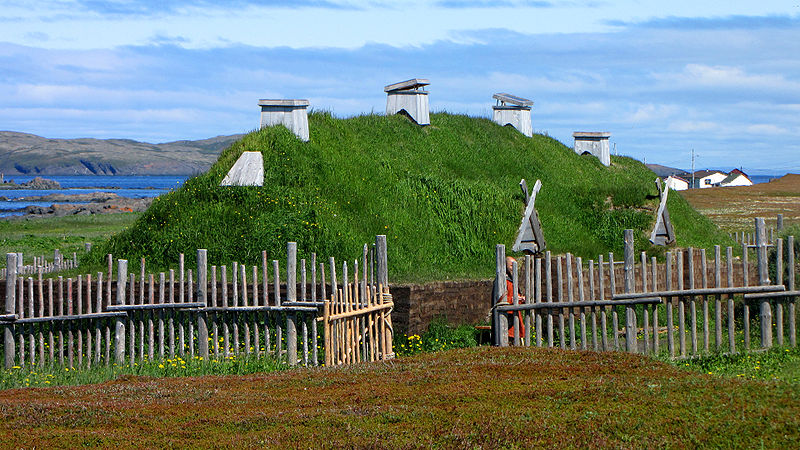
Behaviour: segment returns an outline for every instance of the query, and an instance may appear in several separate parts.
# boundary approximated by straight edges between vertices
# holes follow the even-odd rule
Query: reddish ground
[[[152,379],[132,378],[91,386],[0,391],[0,447],[155,447],[178,446],[205,447],[371,447],[410,448],[440,446],[449,448],[542,447],[752,447],[790,448],[800,442],[800,387],[791,384],[740,380],[687,372],[647,358],[619,353],[572,352],[555,349],[504,349],[481,347],[399,359],[389,363],[334,369],[312,369],[251,376]]]
[[[777,213],[782,213],[786,224],[800,224],[800,174],[788,174],[779,179],[746,187],[720,187],[680,191],[681,195],[696,209],[708,217],[725,231],[752,231],[754,217],[766,217],[768,226],[775,226]]]

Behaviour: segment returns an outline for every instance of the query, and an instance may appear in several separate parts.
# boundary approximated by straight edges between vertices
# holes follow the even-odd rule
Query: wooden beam
[[[763,293],[752,293],[744,295],[744,300],[751,300],[773,298],[779,298],[800,296],[800,291],[796,290],[790,291],[767,292]]]
[[[543,234],[540,221],[535,206],[535,199],[542,185],[541,181],[537,180],[529,197],[528,198],[527,186],[524,180],[521,180],[520,186],[526,199],[526,206],[522,221],[515,238],[515,242],[512,248],[513,251],[522,251],[526,250],[537,254],[546,248],[546,243]]]
[[[110,312],[95,313],[76,315],[67,315],[48,317],[36,317],[19,319],[13,322],[15,324],[42,323],[43,322],[57,322],[81,320],[127,317],[127,312],[121,311],[114,311]]]
[[[394,304],[392,303],[383,303],[359,309],[355,309],[350,311],[345,312],[328,316],[328,320],[340,320],[376,312],[388,310],[393,308]]]
[[[400,90],[404,90],[415,89],[429,85],[430,83],[428,79],[420,79],[415,78],[395,83],[385,86],[384,92],[388,92]]]
[[[203,308],[206,304],[199,302],[194,302],[192,303],[169,303],[157,304],[113,305],[107,307],[107,311],[133,311],[142,310],[165,309],[194,309]]]
[[[735,287],[713,288],[682,289],[676,290],[636,293],[628,293],[616,294],[611,297],[615,300],[630,299],[652,297],[673,297],[699,295],[736,294],[741,294],[767,292],[781,292],[785,290],[784,286],[767,285],[769,286],[755,286]]]
[[[500,102],[507,103],[522,107],[529,107],[533,106],[534,102],[528,99],[520,97],[505,93],[498,93],[493,95],[493,98],[500,101]]]
[[[510,305],[505,305],[497,306],[495,309],[500,312],[552,309],[588,307],[617,306],[625,306],[645,304],[661,304],[663,300],[659,297],[646,297],[627,300],[606,300],[584,301],[559,302]]]

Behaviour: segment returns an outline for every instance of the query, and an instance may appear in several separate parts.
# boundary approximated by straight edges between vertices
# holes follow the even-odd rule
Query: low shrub
[[[470,325],[463,325],[455,326],[449,325],[445,319],[436,319],[429,324],[428,329],[420,335],[415,334],[411,335],[404,334],[395,336],[393,343],[395,353],[399,356],[408,356],[426,352],[431,352],[440,351],[457,348],[473,347],[478,345],[477,338],[478,334],[478,330],[474,327]]]

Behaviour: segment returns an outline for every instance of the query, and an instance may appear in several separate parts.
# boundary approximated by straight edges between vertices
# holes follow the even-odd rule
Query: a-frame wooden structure
[[[542,185],[541,181],[537,180],[530,195],[529,194],[526,182],[523,178],[520,183],[523,194],[526,207],[523,216],[521,224],[518,230],[512,250],[516,252],[523,252],[531,254],[541,253],[546,248],[546,244],[538,214],[535,208],[535,199]]]
[[[667,206],[667,200],[671,178],[671,176],[667,178],[664,189],[662,187],[660,178],[656,178],[655,182],[659,192],[660,200],[656,218],[656,223],[649,240],[655,245],[668,245],[675,242],[675,233],[671,223]]]

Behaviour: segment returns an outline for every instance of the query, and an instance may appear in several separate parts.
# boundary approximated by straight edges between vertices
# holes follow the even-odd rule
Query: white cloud
[[[638,123],[658,121],[662,121],[671,117],[678,113],[680,109],[677,105],[656,105],[648,103],[643,105],[638,105],[633,112],[623,119],[625,122]]]
[[[170,17],[147,20],[94,17],[87,43],[113,47],[115,42],[98,41],[100,30],[113,30],[120,41],[143,44],[106,49],[45,49],[45,45],[61,45],[82,27],[79,21],[54,22],[52,27],[41,27],[52,39],[32,48],[0,43],[0,122],[6,128],[50,136],[90,135],[96,129],[106,137],[124,137],[157,141],[196,138],[251,130],[258,122],[258,98],[309,98],[313,107],[342,116],[384,111],[386,84],[415,76],[431,78],[431,109],[488,117],[494,92],[507,92],[534,100],[533,126],[571,145],[573,130],[610,131],[621,152],[659,163],[676,149],[725,149],[719,164],[786,166],[799,152],[797,114],[800,110],[800,63],[792,55],[800,54],[800,43],[793,28],[770,29],[767,22],[752,30],[742,27],[740,19],[735,30],[716,25],[697,31],[688,26],[617,28],[615,32],[597,32],[592,26],[580,32],[540,33],[538,21],[556,20],[546,14],[529,23],[523,14],[513,16],[525,29],[490,29],[509,21],[495,20],[497,11],[484,8],[481,17],[461,20],[470,8],[452,11],[443,23],[417,2],[407,11],[391,11],[371,4],[357,12],[298,10],[233,10],[229,18],[212,11],[202,20],[184,14],[172,25]],[[297,28],[297,22],[305,25],[289,47],[271,47],[283,38],[280,31]],[[392,36],[403,25],[408,30],[423,30],[411,47],[406,36]],[[337,48],[344,41],[358,42],[366,36],[382,44]],[[235,33],[247,34],[255,45],[241,45]],[[718,154],[710,150],[703,153],[709,167]],[[0,25],[0,41],[14,33]],[[229,32],[226,23],[237,20],[237,30]],[[413,29],[404,20],[420,16]],[[313,25],[326,13],[328,18],[322,26]],[[136,27],[133,41],[124,33]],[[346,21],[335,22],[340,12]],[[212,43],[201,49],[200,40]],[[211,48],[225,40],[223,48]],[[306,45],[323,42],[326,47]]]
[[[575,117],[601,115],[607,115],[611,112],[612,108],[607,101],[602,101],[595,98],[588,98],[584,102],[567,101],[558,101],[542,102],[536,109],[538,114],[542,114],[562,116],[566,116],[568,120],[574,120]]]
[[[687,133],[721,131],[724,127],[717,123],[705,121],[676,121],[669,124],[668,129],[671,131]]]
[[[7,89],[12,94],[5,99],[6,105],[43,107],[64,106],[78,110],[85,109],[92,110],[143,105],[145,110],[150,105],[158,105],[170,107],[201,107],[205,109],[217,108],[224,109],[243,107],[240,92],[205,92],[202,97],[202,101],[198,101],[197,91],[175,88],[166,90],[110,88],[82,85],[21,84]],[[258,98],[250,98],[250,104],[255,105]]]
[[[777,74],[753,74],[739,67],[717,65],[713,66],[702,64],[693,63],[685,65],[683,71],[676,73],[668,73],[654,74],[653,78],[673,87],[677,84],[686,87],[702,88],[706,89],[735,88],[753,90],[776,90],[800,92],[800,83],[788,80],[783,75]]]
[[[10,108],[0,109],[0,122],[10,130],[22,130],[50,138],[72,138],[83,137],[106,138],[128,138],[155,143],[183,139],[187,137],[184,133],[170,134],[158,127],[162,124],[168,124],[174,128],[200,134],[195,136],[209,137],[221,134],[232,134],[250,131],[258,127],[258,113],[257,109],[249,113],[241,113],[234,111],[205,110],[189,106],[184,108],[169,108],[135,109],[131,108],[85,109],[52,107]],[[52,123],[45,128],[40,127],[43,119]]]
[[[232,0],[227,2],[199,1],[83,1],[43,0],[36,2],[5,2],[0,15],[0,41],[27,45],[35,43],[51,48],[70,49],[90,49],[147,44],[168,29],[170,36],[180,36],[179,44],[189,48],[214,48],[227,45],[357,48],[370,42],[378,42],[400,47],[429,44],[439,40],[458,40],[459,32],[497,27],[528,34],[559,33],[606,33],[620,30],[611,21],[638,21],[654,18],[684,15],[688,9],[701,16],[787,14],[786,8],[777,0],[754,2],[729,0],[724,6],[681,0],[657,3],[626,0],[611,2],[583,1],[545,1],[453,2],[465,7],[450,8],[426,0],[408,0],[401,5],[389,1],[287,0],[282,1]],[[34,38],[31,34],[46,29],[50,39],[45,41]],[[473,35],[472,41],[491,42]]]
[[[782,127],[771,124],[755,124],[749,125],[746,129],[747,133],[758,135],[781,135],[788,134],[790,131]]]

